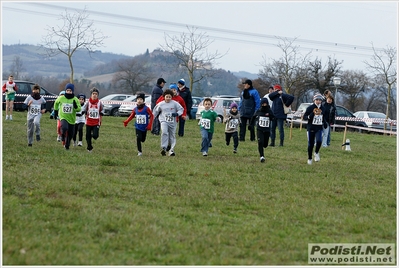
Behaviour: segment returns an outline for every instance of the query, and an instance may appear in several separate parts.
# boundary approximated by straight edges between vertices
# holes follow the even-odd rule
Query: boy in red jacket
[[[103,114],[103,106],[102,102],[98,98],[99,94],[99,90],[95,87],[90,90],[91,95],[87,103],[85,111],[86,115],[86,134],[87,148],[88,152],[92,152],[93,148],[92,143],[92,137],[95,141],[99,136],[99,130],[101,125],[101,121]]]

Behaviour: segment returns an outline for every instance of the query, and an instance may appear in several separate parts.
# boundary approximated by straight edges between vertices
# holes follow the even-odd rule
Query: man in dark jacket
[[[240,130],[239,141],[245,141],[246,129],[247,121],[248,123],[248,127],[250,131],[250,140],[255,142],[255,132],[254,127],[250,123],[251,118],[260,107],[260,96],[257,90],[253,88],[251,80],[247,79],[244,83],[244,89],[240,96],[239,109],[241,122],[240,126]]]
[[[275,145],[276,131],[276,127],[278,127],[280,136],[280,146],[283,146],[284,142],[284,123],[287,118],[287,116],[284,112],[283,104],[287,107],[291,105],[294,100],[294,96],[284,93],[283,93],[281,85],[277,84],[273,86],[274,92],[270,93],[269,96],[270,100],[273,102],[272,107],[272,111],[275,117],[272,122],[271,127],[271,132],[270,134],[271,142],[269,146],[274,147]]]
[[[187,109],[186,113],[187,115],[186,117],[180,116],[179,119],[179,123],[178,136],[183,137],[184,135],[185,120],[188,119],[192,108],[192,96],[189,88],[185,86],[185,80],[181,78],[178,82],[178,94],[184,101]]]
[[[159,97],[163,95],[163,89],[162,89],[166,82],[163,78],[158,78],[157,83],[153,88],[151,94],[151,110],[153,110],[156,105],[156,101],[157,101]],[[153,126],[151,132],[151,133],[155,135],[159,135],[160,133],[160,124],[158,116],[157,118],[154,118],[153,122]]]

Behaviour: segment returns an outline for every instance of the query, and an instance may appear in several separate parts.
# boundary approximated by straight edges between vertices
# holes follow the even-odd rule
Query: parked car
[[[384,125],[386,122],[386,130],[391,130],[391,125],[393,131],[396,131],[396,121],[391,120],[390,118],[386,119],[387,118],[385,114],[384,113],[369,111],[359,111],[353,114],[358,118],[363,120],[368,127],[378,129],[384,129]]]
[[[336,113],[335,118],[336,116],[335,124],[338,125],[345,125],[347,122],[349,126],[350,125],[362,127],[367,127],[367,126],[364,121],[360,120],[356,120],[356,116],[354,114],[344,107],[339,105],[336,105]],[[296,112],[293,113],[292,119],[295,120],[300,120],[302,116],[305,113],[306,109],[313,103],[302,103],[298,108]],[[301,122],[295,121],[294,120],[293,125],[294,126],[299,126]],[[303,120],[302,125],[304,128],[307,124],[307,120]],[[359,132],[361,132],[360,129]]]
[[[131,98],[127,99],[130,101],[126,101],[119,107],[119,111],[118,112],[120,116],[130,116],[130,115],[133,110],[137,105],[137,104],[136,100],[137,96],[134,96],[134,97],[130,99]],[[145,103],[151,110],[151,95],[145,95]]]
[[[130,101],[137,96],[133,95],[125,94],[111,94],[101,98],[101,100],[104,106],[104,115],[115,116],[119,116],[118,110],[121,105],[124,101]]]
[[[227,114],[229,112],[231,103],[235,102],[235,103],[239,104],[240,98],[236,96],[228,95],[222,95],[218,96],[215,96],[211,97],[212,101],[212,105],[211,109],[213,109],[218,115],[223,120],[224,110]],[[201,114],[199,113],[204,110],[203,101],[203,100],[199,103],[196,114],[196,119],[201,119]]]
[[[19,110],[24,110],[23,107],[23,103],[27,97],[31,95],[33,86],[37,83],[28,81],[16,80],[13,81],[16,83],[18,89],[15,95],[14,106],[14,110],[18,111]],[[40,92],[41,96],[43,96],[46,101],[46,111],[52,112],[51,111],[53,107],[54,103],[58,96],[57,94],[53,93],[42,87],[41,86]],[[4,92],[2,102],[3,100],[3,110],[5,110],[5,94]],[[3,81],[3,85],[8,81]]]
[[[196,111],[197,113],[199,103],[203,100],[203,97],[200,97],[192,96],[192,108],[190,112],[189,117],[191,119],[195,119],[196,117]]]
[[[123,101],[128,98],[133,96],[135,95],[127,94],[109,94],[109,95],[102,97],[101,100],[102,102],[107,101]]]

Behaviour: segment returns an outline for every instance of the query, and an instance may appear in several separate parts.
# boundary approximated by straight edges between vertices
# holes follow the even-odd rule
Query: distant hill
[[[56,77],[62,79],[70,75],[70,69],[67,58],[64,54],[61,54],[51,58],[45,55],[45,50],[39,46],[24,44],[19,44],[17,45],[2,45],[3,53],[2,57],[3,73],[9,73],[14,60],[15,56],[19,56],[22,61],[25,73],[29,74],[29,76],[34,76],[39,75]],[[115,60],[131,58],[131,56],[121,55],[109,53],[102,53],[100,50],[90,55],[87,51],[83,50],[75,53],[72,60],[73,60],[75,76],[77,78],[83,77],[85,72],[90,70],[101,64],[105,64]]]
[[[152,52],[148,52],[133,57],[119,54],[108,53],[104,53],[100,51],[90,54],[85,50],[78,51],[73,55],[74,73],[74,79],[84,79],[89,80],[93,83],[101,83],[105,89],[114,87],[110,84],[114,74],[118,68],[118,61],[138,57],[148,57],[148,61],[152,68],[153,73],[160,75],[165,78],[167,82],[176,82],[181,78],[188,80],[186,70],[177,68],[177,63],[172,55],[159,49]],[[3,71],[3,79],[7,78],[14,60],[16,56],[19,56],[24,70],[23,74],[29,77],[53,77],[61,81],[70,76],[70,70],[66,55],[62,54],[52,57],[45,56],[45,49],[39,46],[25,44],[19,44],[15,45],[2,45],[3,53],[2,57]],[[209,96],[219,94],[239,95],[237,85],[242,78],[256,79],[258,75],[242,71],[233,73],[219,68],[216,76],[202,80],[194,85],[194,89],[193,93],[202,96],[206,95]]]

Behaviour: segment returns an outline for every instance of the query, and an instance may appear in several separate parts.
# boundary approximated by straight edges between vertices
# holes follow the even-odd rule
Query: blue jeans
[[[331,128],[328,124],[327,128],[324,128],[323,126],[323,131],[322,146],[326,147],[330,145],[330,138]]]
[[[201,152],[208,152],[212,139],[213,135],[214,134],[209,132],[205,129],[203,128],[200,129],[201,133],[202,140],[201,147]]]
[[[274,141],[276,137],[276,127],[278,127],[280,137],[280,141],[283,141],[284,139],[284,123],[285,119],[281,118],[274,118],[276,119],[272,120],[271,124],[270,137],[272,141]]]

